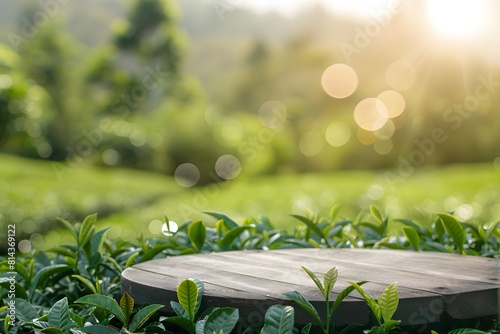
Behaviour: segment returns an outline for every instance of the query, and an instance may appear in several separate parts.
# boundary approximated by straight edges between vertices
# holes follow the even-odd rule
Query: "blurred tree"
[[[90,62],[87,76],[88,82],[92,84],[100,96],[105,96],[100,107],[101,114],[119,114],[126,117],[130,111],[134,113],[152,109],[162,103],[164,98],[174,93],[179,94],[176,90],[176,84],[181,80],[180,69],[182,58],[184,54],[184,40],[182,32],[177,23],[177,12],[173,2],[165,0],[134,0],[126,19],[120,19],[113,22],[114,30],[113,41],[111,45],[106,45],[96,52]],[[108,94],[102,93],[103,88]]]
[[[54,20],[43,26],[38,28],[37,34],[19,49],[20,60],[23,64],[22,70],[26,78],[32,80],[38,85],[44,88],[50,97],[52,112],[54,116],[48,124],[46,134],[47,140],[52,149],[50,158],[58,160],[64,159],[68,153],[68,148],[73,146],[80,136],[88,113],[80,99],[81,93],[79,75],[79,64],[78,59],[79,47],[73,39],[65,33],[60,23]]]
[[[178,14],[173,2],[166,0],[134,0],[127,18],[114,22],[114,34],[111,44],[104,46],[94,54],[89,63],[86,79],[92,90],[98,112],[98,120],[103,136],[101,147],[102,153],[111,148],[120,159],[111,161],[128,166],[170,173],[174,172],[176,167],[185,162],[195,163],[201,171],[201,182],[211,182],[215,181],[207,176],[221,153],[204,118],[203,112],[205,108],[204,100],[197,82],[182,73],[182,61],[185,54],[185,39],[182,31],[177,22]]]
[[[50,96],[43,87],[36,84],[33,80],[29,80],[26,76],[21,58],[6,46],[0,44],[0,73],[5,73],[0,75],[0,150],[7,152],[33,157],[49,157],[52,153],[52,147],[48,141],[48,129],[54,118]]]

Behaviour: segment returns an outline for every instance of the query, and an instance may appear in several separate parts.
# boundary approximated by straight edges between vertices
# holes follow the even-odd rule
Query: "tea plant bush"
[[[1,289],[0,322],[3,333],[102,333],[106,334],[125,333],[230,333],[239,318],[238,310],[232,308],[200,309],[204,289],[202,281],[186,278],[178,287],[178,301],[165,301],[176,313],[166,318],[157,312],[163,305],[143,305],[137,308],[131,296],[121,293],[120,274],[126,267],[155,258],[210,252],[251,249],[269,250],[301,247],[314,248],[363,248],[445,252],[473,256],[500,258],[500,222],[476,225],[459,221],[449,213],[438,213],[430,225],[406,219],[391,220],[372,205],[369,212],[362,212],[353,220],[337,218],[339,207],[334,205],[328,217],[320,217],[312,212],[294,216],[299,224],[291,231],[276,229],[271,221],[265,217],[244,220],[240,225],[223,213],[206,212],[218,220],[214,227],[209,227],[202,221],[187,221],[174,232],[167,216],[165,222],[166,237],[146,239],[142,236],[135,242],[107,238],[108,228],[96,230],[97,214],[89,215],[80,223],[73,224],[60,218],[74,240],[70,243],[58,245],[46,251],[33,251],[28,254],[16,254],[15,262],[4,256],[0,258],[0,285]],[[322,333],[344,333],[361,330],[356,323],[341,329],[335,328],[334,311],[346,296],[356,291],[364,298],[379,325],[364,330],[370,333],[399,332],[397,319],[391,319],[398,305],[397,286],[391,283],[377,300],[367,294],[362,287],[365,282],[349,282],[350,286],[338,295],[334,302],[329,299],[338,275],[336,268],[332,268],[321,281],[313,272],[303,267],[320,291],[329,307],[324,310],[317,310],[296,290],[285,294],[322,326],[318,329],[308,325],[299,330],[305,334],[318,330]],[[275,305],[267,310],[263,328],[248,328],[244,333],[297,333],[294,322],[294,307]],[[478,329],[456,329],[451,333],[485,333]],[[396,225],[396,233],[389,233],[390,225]],[[320,312],[325,312],[324,323],[319,316]],[[498,333],[498,329],[491,329],[490,333]],[[15,305],[15,314],[9,311]]]

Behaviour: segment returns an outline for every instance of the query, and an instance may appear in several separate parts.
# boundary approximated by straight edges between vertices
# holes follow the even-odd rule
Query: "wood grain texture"
[[[289,249],[270,251],[241,251],[191,255],[149,261],[126,269],[122,274],[122,289],[130,294],[138,304],[149,303],[167,304],[165,311],[170,313],[169,302],[177,299],[176,290],[179,283],[186,278],[198,278],[205,283],[203,306],[231,306],[239,308],[242,323],[246,326],[262,324],[266,309],[275,304],[295,305],[281,294],[295,289],[320,309],[324,308],[323,298],[315,285],[300,267],[304,266],[316,273],[321,278],[332,266],[337,266],[339,276],[333,292],[334,297],[348,285],[348,281],[370,281],[362,287],[376,299],[390,283],[397,281],[400,298],[400,304],[394,318],[401,320],[403,325],[417,325],[424,323],[437,322],[445,315],[455,319],[468,319],[499,314],[500,282],[500,260],[440,253],[385,250],[349,249]],[[341,305],[334,315],[335,323],[340,326],[355,322],[363,324],[373,323],[368,308],[358,293],[354,292]],[[311,317],[296,307],[296,322],[300,324],[311,322]]]

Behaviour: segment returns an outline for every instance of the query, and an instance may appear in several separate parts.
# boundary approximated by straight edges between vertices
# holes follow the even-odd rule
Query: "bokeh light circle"
[[[147,143],[148,146],[154,149],[159,149],[163,142],[163,138],[162,135],[156,132],[154,132],[148,134]]]
[[[149,229],[150,233],[154,235],[156,234],[160,234],[162,230],[162,228],[163,222],[157,219],[156,220],[152,220],[149,225]]]
[[[337,198],[332,192],[326,191],[320,195],[319,201],[320,205],[327,208],[330,208],[336,203],[337,199]]]
[[[394,118],[402,114],[406,106],[406,102],[403,96],[399,92],[392,90],[388,90],[381,93],[376,97],[383,102],[387,109],[389,118]]]
[[[258,115],[260,120],[263,125],[269,128],[273,129],[277,129],[281,128],[286,124],[287,120],[287,110],[285,105],[279,101],[274,100],[270,100],[262,104],[259,110]]]
[[[466,221],[472,218],[474,211],[473,207],[467,204],[460,204],[462,205],[458,206],[454,213],[454,214],[458,219],[462,221]]]
[[[7,89],[11,87],[13,82],[12,77],[6,74],[2,74],[1,76],[0,74],[0,89]]]
[[[169,236],[170,236],[177,232],[178,228],[178,224],[177,223],[173,221],[169,221],[168,223],[164,223],[161,230],[164,235]]]
[[[339,99],[348,97],[354,93],[358,86],[358,77],[355,71],[348,65],[339,63],[332,65],[325,70],[322,75],[321,80],[321,84],[324,91],[329,95],[335,98]]]
[[[385,191],[383,187],[381,185],[377,184],[372,184],[368,189],[366,195],[372,200],[380,200],[383,196]]]
[[[38,155],[42,158],[49,158],[52,154],[53,150],[51,145],[45,142],[44,142],[37,146],[37,151]]]
[[[216,174],[223,179],[228,180],[236,178],[241,172],[241,164],[238,158],[232,155],[224,155],[219,158],[216,162],[215,167]]]
[[[139,130],[134,130],[130,135],[130,140],[131,144],[137,147],[139,147],[145,145],[147,142],[147,137],[145,133],[143,131]]]
[[[389,65],[386,71],[386,79],[389,86],[395,90],[400,91],[404,91],[410,89],[414,84],[416,80],[416,71],[412,64],[404,60],[398,60]]]
[[[38,248],[43,247],[43,246],[45,242],[45,238],[42,234],[38,233],[35,233],[30,236],[29,241],[31,243],[31,247],[35,249]]]
[[[357,135],[358,140],[361,144],[366,145],[370,145],[374,144],[377,140],[377,138],[374,133],[375,132],[365,130],[361,128],[358,128]]]
[[[328,127],[325,134],[326,141],[333,147],[340,147],[346,144],[350,140],[351,136],[351,131],[349,127],[345,124],[340,122],[332,122]]]
[[[308,157],[313,157],[320,153],[324,146],[324,138],[320,135],[318,131],[310,131],[303,134],[300,139],[299,144],[299,149],[302,154]]]
[[[28,240],[21,240],[18,244],[18,248],[21,253],[28,253],[31,251],[32,247],[31,242]]]
[[[393,148],[394,145],[392,140],[378,140],[380,141],[376,141],[373,145],[375,152],[376,152],[380,155],[385,155],[391,152]]]
[[[174,175],[175,180],[180,186],[188,188],[194,186],[199,181],[200,177],[200,172],[198,168],[194,164],[190,163],[183,163],[176,168]]]
[[[106,149],[102,154],[101,158],[104,163],[109,166],[111,166],[115,165],[120,162],[121,156],[119,152],[113,149]]]
[[[388,112],[386,107],[383,102],[376,98],[366,98],[358,103],[355,109],[354,114],[354,118],[358,126],[364,130],[373,131],[377,130],[383,127],[386,123],[388,119]]]
[[[495,169],[500,172],[500,157],[498,157],[494,160],[493,164]]]
[[[214,127],[214,132],[216,141],[220,144],[226,146],[236,146],[240,144],[245,132],[243,124],[237,119],[233,117],[227,117],[220,120]]]
[[[395,132],[395,125],[393,121],[389,119],[383,127],[377,130],[373,131],[373,134],[377,139],[382,140],[387,140],[391,139]]]

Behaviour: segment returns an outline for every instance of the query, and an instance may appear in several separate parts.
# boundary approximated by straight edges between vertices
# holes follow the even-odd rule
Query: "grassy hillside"
[[[47,234],[48,230],[56,224],[56,217],[63,217],[70,220],[81,219],[89,213],[98,211],[101,217],[151,204],[159,198],[166,197],[183,190],[171,179],[138,171],[122,169],[116,170],[88,167],[72,168],[65,164],[25,159],[7,155],[0,155],[0,216],[5,224],[17,224],[17,230],[19,235],[30,235],[38,233]]]
[[[59,234],[56,217],[64,217],[71,221],[82,219],[87,214],[98,212],[100,227],[114,226],[109,235],[136,239],[142,232],[146,235],[159,234],[164,215],[177,222],[201,219],[209,223],[214,221],[205,215],[203,211],[216,211],[224,213],[239,221],[245,218],[267,215],[279,228],[290,228],[298,224],[288,214],[293,213],[303,213],[307,209],[327,215],[332,204],[342,204],[341,215],[354,219],[359,212],[368,208],[370,204],[376,204],[393,218],[405,216],[426,223],[431,221],[433,211],[456,211],[456,215],[463,220],[488,222],[500,218],[500,173],[490,164],[448,166],[444,168],[418,170],[414,175],[393,187],[387,186],[384,171],[342,171],[323,174],[286,175],[247,179],[243,178],[202,188],[186,189],[178,186],[172,178],[133,170],[86,167],[73,169],[66,166],[63,173],[50,162],[31,160],[0,154],[0,210],[3,223],[16,223],[18,232],[25,238],[31,237],[33,243],[39,246],[47,242],[51,244],[64,242],[64,235]]]

